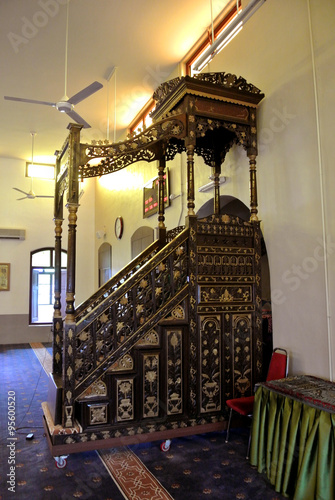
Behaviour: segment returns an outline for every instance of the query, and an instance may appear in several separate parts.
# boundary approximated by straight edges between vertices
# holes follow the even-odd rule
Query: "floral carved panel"
[[[209,317],[201,317],[200,338],[201,362],[200,374],[201,392],[201,412],[204,413],[214,411],[219,411],[221,408],[221,348],[221,320],[220,316],[213,316]]]
[[[167,411],[168,415],[182,413],[183,409],[183,398],[182,389],[183,377],[182,336],[182,329],[167,330],[167,354],[168,358],[167,367],[167,396],[168,394]]]

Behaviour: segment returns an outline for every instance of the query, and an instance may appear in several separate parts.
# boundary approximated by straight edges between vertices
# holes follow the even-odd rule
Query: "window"
[[[50,164],[40,164],[28,162],[26,162],[26,177],[31,177],[45,179],[52,179],[52,181],[55,177],[55,166]]]
[[[43,248],[31,252],[30,275],[30,305],[29,324],[52,324],[54,306],[54,284],[55,270],[54,266],[55,260],[55,250],[52,248]],[[66,303],[66,278],[67,256],[66,251],[62,250],[61,259],[61,312],[63,317],[65,313]]]
[[[131,258],[134,259],[151,244],[154,240],[154,230],[147,226],[142,226],[136,230],[133,234],[131,238]]]
[[[221,14],[213,23],[213,34],[211,27],[208,30],[193,48],[190,53],[186,56],[185,60],[186,70],[186,74],[193,77],[195,72],[193,68],[195,64],[207,49],[217,38],[230,22],[234,19],[241,7],[241,0],[238,0],[234,5],[228,12],[225,8]],[[238,3],[238,9],[236,8]],[[214,36],[214,40],[212,39]]]
[[[143,130],[152,124],[152,120],[150,116],[150,112],[154,109],[155,105],[155,101],[151,98],[132,121],[128,128],[129,133],[134,133],[138,132],[138,128],[139,129]]]

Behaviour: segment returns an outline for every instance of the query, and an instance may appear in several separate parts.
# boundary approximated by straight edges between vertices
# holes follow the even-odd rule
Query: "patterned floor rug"
[[[216,433],[180,438],[173,440],[169,451],[165,453],[160,450],[160,443],[155,442],[114,449],[71,454],[64,469],[57,468],[48,448],[42,424],[42,412],[41,403],[47,399],[48,374],[51,366],[51,346],[22,344],[0,346],[0,369],[1,377],[0,410],[0,500],[11,498],[41,500],[49,499],[66,500],[76,498],[91,500],[184,500],[188,499],[197,500],[209,499],[220,500],[278,500],[284,498],[274,492],[264,476],[259,474],[245,459],[248,434],[246,429],[232,430],[230,442],[225,444],[225,433]],[[16,430],[11,436],[12,424]]]
[[[166,491],[155,477],[149,471],[138,457],[128,447],[121,449],[112,449],[107,451],[103,450],[98,452],[104,465],[111,474],[125,498],[135,500],[141,500],[145,498],[152,500],[173,500],[173,497]]]

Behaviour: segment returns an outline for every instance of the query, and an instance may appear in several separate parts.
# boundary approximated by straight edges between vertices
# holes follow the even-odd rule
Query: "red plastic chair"
[[[286,350],[281,348],[275,348],[273,351],[270,363],[266,380],[267,381],[275,380],[287,377],[288,369],[288,355]],[[254,400],[254,396],[246,396],[248,397],[243,397],[227,400],[226,403],[230,410],[226,439],[226,444],[228,441],[233,410],[243,416],[253,417],[252,416]],[[251,435],[249,435],[249,440],[247,454],[246,458],[249,458],[250,441]]]

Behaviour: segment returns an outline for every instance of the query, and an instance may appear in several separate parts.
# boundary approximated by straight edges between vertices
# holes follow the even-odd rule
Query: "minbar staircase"
[[[62,382],[57,386],[63,397],[55,414],[57,432],[50,437],[54,446],[62,445],[68,451],[97,448],[115,443],[127,443],[151,440],[224,428],[226,423],[225,400],[240,394],[251,394],[254,383],[259,380],[262,370],[260,291],[260,232],[258,223],[245,222],[237,217],[221,215],[202,219],[190,218],[188,227],[179,229],[179,233],[160,250],[158,241],[151,245],[143,254],[107,283],[77,309],[75,315],[75,327],[64,332]]]
[[[54,211],[55,235],[55,294],[53,328],[53,372],[50,377],[49,401],[43,404],[45,430],[53,456],[72,452],[222,429],[226,427],[226,399],[250,394],[262,373],[261,296],[261,235],[258,217],[256,170],[257,144],[256,109],[264,96],[259,89],[241,77],[222,72],[180,77],[161,84],[152,96],[156,104],[151,114],[153,124],[137,133],[131,133],[124,142],[94,141],[90,144],[80,142],[81,124],[70,124],[68,137],[57,154]],[[117,172],[134,162],[156,162],[158,175],[158,240],[79,307],[75,308],[76,232],[80,180]],[[221,213],[220,198],[221,165],[232,146],[243,147],[249,160],[250,222]],[[166,234],[164,191],[166,164],[182,152],[185,156],[187,214],[184,227]],[[209,168],[213,179],[213,214],[200,220],[195,213],[195,155],[202,157],[202,168]],[[68,212],[67,250],[66,317],[61,316],[61,261],[63,212],[64,202]]]

